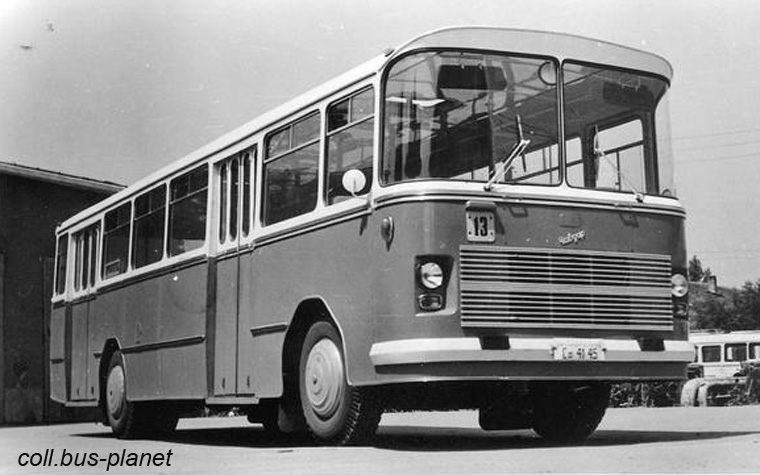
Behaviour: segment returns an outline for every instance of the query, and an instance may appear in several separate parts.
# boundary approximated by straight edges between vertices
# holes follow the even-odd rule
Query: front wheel
[[[342,445],[358,444],[366,441],[373,436],[378,426],[382,411],[369,389],[350,386],[347,381],[341,339],[335,327],[326,322],[317,322],[307,332],[302,348],[299,367],[299,394],[303,413],[309,433],[318,443]]]
[[[610,395],[610,385],[605,383],[589,383],[580,385],[560,384],[545,385],[536,390],[533,415],[533,428],[536,433],[545,439],[557,442],[574,442],[583,440],[591,435],[596,429],[605,414]]]

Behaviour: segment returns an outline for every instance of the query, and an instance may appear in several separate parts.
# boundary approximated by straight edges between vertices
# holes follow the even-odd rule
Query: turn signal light
[[[418,297],[419,301],[419,308],[424,311],[437,311],[443,309],[443,296],[439,294],[428,293],[430,294],[423,294]]]

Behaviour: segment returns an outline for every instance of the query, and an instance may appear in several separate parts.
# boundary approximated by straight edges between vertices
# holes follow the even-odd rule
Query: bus
[[[760,360],[760,331],[738,331],[726,333],[709,331],[705,332],[693,332],[689,339],[695,346],[694,364],[700,369],[698,375],[703,378],[710,379],[733,378],[740,371],[742,362],[749,360]]]
[[[51,321],[51,397],[68,405],[97,407],[118,438],[149,436],[173,430],[178,418],[201,408],[236,408],[272,434],[307,434],[324,445],[370,442],[384,411],[475,409],[484,430],[532,429],[547,440],[572,441],[589,437],[603,418],[612,382],[683,379],[694,354],[688,334],[688,291],[684,234],[685,212],[674,192],[668,98],[672,69],[665,59],[636,49],[572,35],[491,27],[451,27],[423,34],[278,107],[65,221],[57,229],[57,259]]]
[[[688,336],[695,348],[693,362],[687,369],[688,380],[681,388],[681,406],[709,406],[741,403],[743,399],[749,400],[756,398],[758,369],[760,366],[760,331],[753,330],[724,333],[716,330],[695,330]]]

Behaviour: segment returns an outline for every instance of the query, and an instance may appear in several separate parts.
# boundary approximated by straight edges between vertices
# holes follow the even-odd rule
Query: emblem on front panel
[[[576,244],[581,241],[585,240],[586,236],[586,230],[580,230],[575,232],[569,232],[565,235],[559,236],[558,239],[559,243],[563,246],[566,246],[572,244]]]

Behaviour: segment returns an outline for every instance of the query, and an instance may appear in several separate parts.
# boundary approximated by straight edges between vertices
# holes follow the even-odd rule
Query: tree
[[[741,330],[760,330],[760,280],[754,283],[748,281],[739,289],[733,289],[721,288],[718,293],[711,293],[707,291],[707,286],[699,283],[691,284],[690,289],[690,328],[695,329],[714,329],[727,332]]]
[[[738,295],[736,303],[736,313],[731,321],[731,326],[730,330],[753,330],[760,329],[760,279],[754,283],[747,281],[742,288]]]
[[[712,294],[707,291],[707,286],[693,283],[690,287],[690,327],[693,329],[715,329],[724,331],[728,331],[734,325],[736,312],[736,301],[738,298],[738,291],[734,289],[722,289],[720,293],[716,294]]]
[[[688,266],[688,277],[690,281],[695,282],[700,282],[712,274],[711,270],[708,268],[704,269],[700,260],[695,254],[689,261]]]

